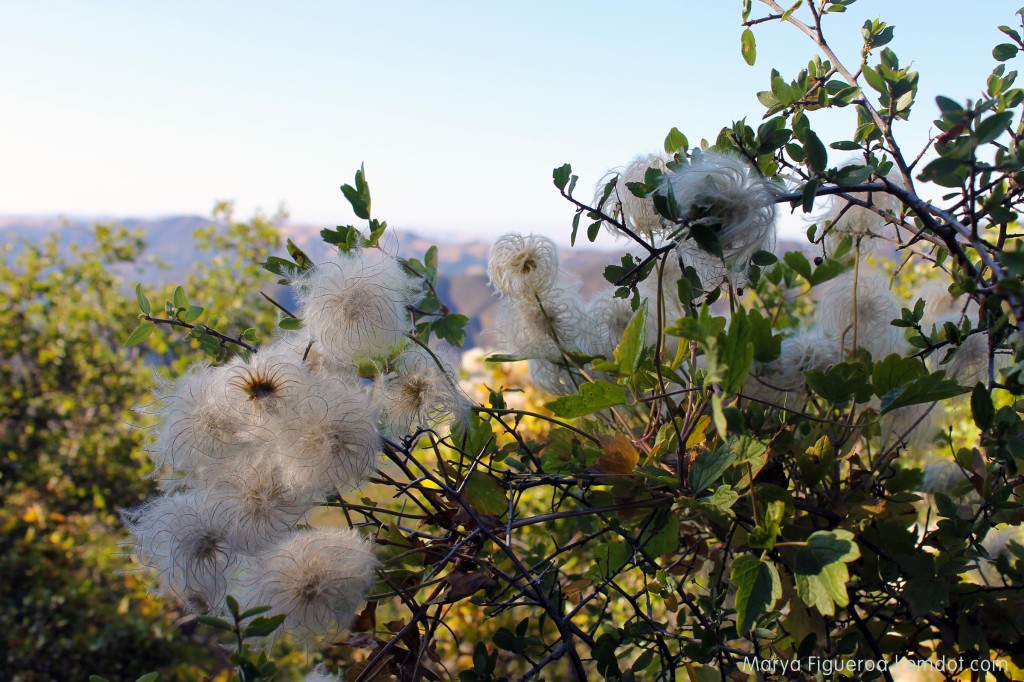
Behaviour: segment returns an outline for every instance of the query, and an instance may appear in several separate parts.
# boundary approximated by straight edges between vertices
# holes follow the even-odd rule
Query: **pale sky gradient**
[[[285,203],[295,222],[332,225],[354,220],[338,188],[365,161],[377,218],[439,239],[472,236],[489,238],[508,230],[545,232],[565,242],[573,212],[552,187],[550,169],[567,161],[579,172],[584,195],[607,168],[625,163],[638,153],[657,150],[672,125],[696,142],[744,115],[755,127],[762,110],[754,93],[766,89],[772,65],[790,78],[813,54],[811,42],[790,27],[757,26],[758,61],[752,69],[739,56],[740,2],[268,2],[0,1],[0,58],[3,88],[0,106],[0,214],[151,216],[182,213],[207,214],[216,198],[235,199],[243,214]],[[897,26],[892,49],[922,72],[921,93],[905,137],[915,151],[927,138],[936,93],[962,99],[977,95],[994,65],[990,49],[1001,39],[997,24],[1015,24],[1017,4],[988,0],[970,5],[950,0],[861,0],[848,13],[829,17],[832,46],[854,64],[864,18],[879,16]],[[846,131],[820,118],[811,120],[827,139]]]

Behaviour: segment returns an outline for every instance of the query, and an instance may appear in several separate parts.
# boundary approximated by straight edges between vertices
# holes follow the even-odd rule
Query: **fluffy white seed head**
[[[490,249],[488,264],[488,275],[493,286],[501,293],[517,299],[532,299],[534,296],[544,294],[555,286],[559,275],[559,257],[557,245],[549,238],[538,235],[507,234],[499,238]]]
[[[957,487],[968,479],[965,473],[954,461],[943,459],[936,459],[927,463],[924,468],[922,480],[920,487],[922,492],[952,494]]]
[[[824,336],[819,329],[813,328],[808,331],[795,334],[783,340],[780,351],[780,357],[773,362],[757,366],[745,384],[743,391],[746,395],[779,405],[791,404],[795,401],[800,403],[804,399],[806,383],[804,373],[813,370],[823,371],[839,361],[839,351],[834,341]]]
[[[879,423],[881,445],[884,450],[896,444],[915,454],[928,449],[936,438],[941,416],[941,409],[937,404],[929,403],[896,409],[882,416]]]
[[[380,437],[376,427],[379,417],[378,410],[366,393],[348,382],[328,375],[315,375],[304,394],[275,424],[278,435],[275,453],[285,481],[294,488],[351,490],[361,485],[374,469],[380,450]]]
[[[285,614],[282,631],[295,635],[300,641],[309,642],[336,635],[350,623],[374,581],[374,573],[378,564],[370,541],[352,529],[298,530],[264,553],[254,568],[252,579],[248,585],[247,603],[269,605],[273,614]]]
[[[581,351],[588,355],[600,355],[611,359],[615,348],[622,339],[627,326],[634,314],[629,300],[612,296],[611,294],[602,294],[592,301],[581,321],[578,344]]]
[[[197,363],[178,379],[160,384],[155,390],[154,412],[160,419],[155,441],[148,450],[157,470],[168,469],[189,472],[203,466],[214,466],[233,457],[242,449],[249,448],[272,437],[271,433],[246,421],[238,410],[232,409],[225,401],[225,374],[223,369]]]
[[[665,176],[663,191],[672,195],[683,216],[705,223],[715,231],[722,248],[724,261],[728,270],[745,272],[752,256],[758,251],[773,248],[775,237],[775,209],[776,187],[738,157],[712,152],[705,152],[699,156],[696,152],[690,164]]]
[[[289,403],[294,403],[303,392],[309,381],[309,371],[286,345],[278,343],[262,348],[248,360],[237,359],[217,371],[222,375],[218,384],[223,393],[222,401],[226,409],[236,412],[241,420],[248,424],[264,425],[269,418],[283,413]]]
[[[858,347],[868,351],[874,360],[880,360],[892,353],[902,352],[906,345],[898,329],[889,323],[900,316],[900,306],[881,276],[862,273],[858,279],[850,272],[832,281],[827,292],[818,303],[816,317],[821,331],[836,342],[847,354]]]
[[[895,238],[895,231],[891,224],[898,220],[902,205],[897,197],[885,192],[861,192],[849,194],[855,199],[866,203],[873,208],[868,208],[848,201],[840,197],[830,197],[828,208],[821,224],[827,221],[831,223],[825,238],[825,249],[830,255],[835,253],[843,239],[847,237],[851,239],[853,249],[865,254],[872,252],[877,247],[879,240],[886,237]],[[888,179],[895,184],[902,185],[893,173]]]
[[[527,358],[561,358],[560,347],[569,350],[575,348],[582,318],[575,286],[562,285],[533,300],[522,300],[508,299],[500,310],[496,328],[504,347],[508,352]]]
[[[303,518],[317,503],[320,497],[314,490],[293,487],[275,459],[269,451],[235,458],[229,465],[218,468],[196,483],[207,495],[207,503],[215,503],[220,506],[227,517],[229,547],[233,552],[252,555],[275,543],[295,528]]]
[[[990,356],[988,342],[988,335],[984,333],[974,333],[967,337],[954,352],[949,361],[943,365],[938,365],[935,369],[945,369],[948,377],[952,378],[962,385],[972,387],[979,382],[987,383],[989,378],[990,362]],[[996,352],[991,357],[992,373],[994,378],[999,379],[1002,371],[1013,364],[1012,355]],[[943,351],[939,351],[934,357],[944,357]]]
[[[410,321],[406,306],[413,304],[422,294],[421,286],[394,258],[384,257],[374,261],[371,255],[360,253],[340,254],[314,268],[307,276],[297,282],[297,291],[305,324],[312,339],[319,344],[322,352],[341,363],[351,363],[353,359],[385,355],[401,343],[410,326]]]
[[[603,195],[608,182],[617,178],[615,188],[601,209],[607,215],[621,222],[633,232],[651,239],[663,232],[661,220],[650,197],[637,197],[627,188],[628,183],[643,183],[648,169],[654,168],[664,172],[669,158],[654,154],[637,156],[628,166],[611,170],[600,180],[595,189],[594,207],[598,205]],[[608,229],[617,236],[624,236],[620,230],[609,225]]]
[[[306,678],[303,678],[303,682],[343,682],[342,678],[337,675],[329,673],[324,665],[320,664],[307,674]]]
[[[552,395],[571,395],[577,393],[579,386],[587,381],[577,370],[566,365],[565,361],[552,361],[540,359],[531,359],[528,364],[530,376],[534,386]]]
[[[216,610],[223,602],[237,558],[230,549],[230,516],[225,506],[216,499],[209,499],[205,493],[190,492],[154,498],[138,509],[124,513],[123,519],[134,536],[134,553],[142,565],[154,569],[158,574],[161,593],[174,595],[191,608],[198,611]]]
[[[396,360],[393,372],[378,377],[374,384],[373,395],[381,410],[384,423],[392,434],[400,436],[409,435],[417,426],[428,427],[442,422],[460,418],[468,406],[468,400],[459,387],[457,375],[452,361],[445,353],[429,352],[418,345],[410,344]]]

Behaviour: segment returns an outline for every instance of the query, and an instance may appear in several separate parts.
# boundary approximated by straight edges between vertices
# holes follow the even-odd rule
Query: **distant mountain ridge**
[[[39,240],[56,231],[61,231],[61,248],[67,248],[74,243],[87,244],[91,239],[93,224],[100,223],[142,230],[147,246],[147,258],[135,267],[121,273],[128,284],[138,282],[149,284],[182,281],[196,263],[208,263],[216,253],[197,251],[192,233],[215,222],[202,216],[185,215],[156,218],[118,218],[102,219],[62,218],[54,216],[0,216],[0,238],[6,243],[15,243],[22,239]],[[499,299],[487,282],[486,267],[490,242],[481,240],[457,242],[423,237],[411,231],[389,229],[382,241],[382,248],[395,255],[420,258],[431,245],[438,247],[439,295],[454,310],[468,316],[471,322],[468,332],[467,347],[495,341],[480,336],[482,330],[493,327],[499,308]],[[605,266],[617,260],[613,252],[580,247],[560,250],[563,267],[580,278],[582,298],[586,299],[610,286],[602,276]],[[290,224],[282,226],[282,235],[291,239],[317,263],[328,257],[331,247],[321,240],[319,226]],[[807,244],[782,241],[776,251],[807,250]]]

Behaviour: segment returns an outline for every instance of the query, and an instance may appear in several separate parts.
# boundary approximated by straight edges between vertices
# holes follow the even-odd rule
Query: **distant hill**
[[[136,267],[121,273],[127,282],[148,284],[181,281],[196,263],[209,262],[215,254],[197,251],[193,234],[198,228],[210,225],[212,220],[199,216],[174,216],[150,219],[124,218],[94,220],[77,218],[67,219],[51,216],[0,216],[0,239],[7,243],[15,243],[21,239],[40,240],[56,231],[60,231],[62,248],[68,248],[75,243],[85,244],[91,240],[91,226],[98,222],[142,230],[147,244],[147,259]],[[468,316],[471,322],[467,347],[489,341],[480,337],[481,330],[493,326],[499,307],[499,299],[487,283],[486,264],[490,243],[482,240],[459,242],[423,238],[413,232],[394,230],[382,240],[383,248],[393,254],[420,258],[430,245],[438,246],[439,294],[455,310]],[[562,250],[562,262],[566,269],[580,278],[583,296],[588,297],[607,286],[602,275],[604,267],[615,260],[611,253],[594,249],[577,248]],[[282,228],[284,236],[290,238],[316,262],[327,257],[330,247],[320,239],[320,227],[307,225],[287,225]],[[779,245],[779,251],[803,249],[806,245],[787,242]]]

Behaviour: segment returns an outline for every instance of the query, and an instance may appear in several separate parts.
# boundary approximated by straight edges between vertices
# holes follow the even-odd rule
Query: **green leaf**
[[[268,271],[278,275],[286,280],[285,283],[297,277],[301,274],[300,268],[295,264],[285,259],[271,255],[261,266]],[[349,250],[342,244],[331,241],[325,235],[325,241],[338,245],[341,250]],[[324,235],[330,231],[325,229],[320,233]],[[347,228],[354,231],[358,235],[354,228]]]
[[[259,606],[247,610],[239,615],[239,620],[245,620],[252,617],[266,612],[271,610],[272,606]]]
[[[859,558],[860,553],[852,532],[837,529],[833,531],[817,531],[808,538],[807,545],[797,550],[794,569],[798,594],[807,604],[816,608],[824,615],[834,615],[836,605],[845,607],[849,602],[846,585],[849,580],[849,573],[846,564]]]
[[[182,321],[189,323],[193,323],[201,316],[205,309],[203,307],[194,305],[189,305],[188,308],[181,316]]]
[[[673,127],[665,138],[664,145],[664,149],[666,153],[671,154],[678,152],[685,152],[688,147],[688,141],[686,137],[677,127]]]
[[[814,173],[821,173],[825,169],[827,162],[827,151],[820,139],[814,131],[807,129],[800,138],[804,145],[804,149],[807,156],[807,165]]]
[[[908,384],[919,377],[926,375],[927,371],[919,359],[911,358],[905,358],[897,354],[892,354],[875,363],[872,372],[872,382],[875,395],[881,397]]]
[[[284,317],[277,323],[280,329],[290,331],[295,331],[303,328],[303,322],[300,318]]]
[[[857,361],[840,363],[823,372],[817,370],[805,372],[805,379],[809,387],[817,394],[832,404],[839,404],[852,398],[859,403],[865,402],[871,398],[872,394],[871,376],[869,368],[865,363]]]
[[[197,622],[220,630],[231,631],[235,628],[233,625],[222,619],[212,616],[204,615],[200,615],[196,617]]]
[[[718,360],[720,369],[724,369],[726,374],[721,383],[724,392],[729,395],[734,394],[741,388],[753,365],[754,355],[754,347],[751,341],[752,333],[751,327],[744,309],[740,308],[733,315],[730,321],[728,331],[719,346]]]
[[[856,86],[848,86],[836,93],[832,98],[832,102],[840,106],[845,106],[862,96],[862,89]]]
[[[173,303],[176,308],[187,309],[189,306],[189,301],[183,287],[179,285],[175,289],[173,293]]]
[[[371,199],[368,184],[365,177],[364,165],[362,165],[355,175],[355,187],[347,184],[342,185],[340,189],[345,197],[349,202],[356,216],[362,219],[370,220]]]
[[[754,34],[750,28],[746,28],[741,35],[741,53],[745,61],[748,65],[753,66],[756,60],[756,44]]]
[[[147,315],[151,315],[151,307],[148,299],[143,292],[141,284],[136,284],[135,290],[137,301],[141,312]]]
[[[269,635],[279,628],[285,619],[287,614],[279,614],[268,617],[258,617],[252,620],[245,628],[244,633],[244,637],[263,637]]]
[[[431,324],[431,330],[437,338],[445,340],[453,346],[458,347],[462,347],[465,341],[466,335],[465,329],[469,322],[469,318],[465,315],[452,313],[440,318],[436,318]]]
[[[236,599],[232,595],[227,595],[225,601],[228,607],[229,611],[232,615],[237,617],[239,614],[239,605]]]
[[[820,573],[823,568],[830,564],[837,562],[851,562],[860,556],[859,549],[851,532],[844,530],[833,531],[817,531],[808,538],[806,546],[799,548],[795,556],[794,569],[795,574],[812,575]]]
[[[138,678],[135,682],[156,682],[159,676],[158,672],[150,672]]]
[[[756,265],[766,267],[772,265],[778,261],[777,256],[773,253],[763,250],[759,250],[752,255],[752,262]]]
[[[315,265],[305,252],[301,249],[289,238],[286,241],[286,247],[289,254],[298,266],[304,271],[312,269]]]
[[[736,624],[738,633],[749,633],[760,615],[772,609],[782,596],[781,579],[773,563],[763,561],[750,554],[744,554],[735,558],[732,565],[731,582],[736,588],[735,605],[737,612]]]
[[[357,247],[363,240],[361,233],[354,226],[339,226],[334,230],[327,228],[321,230],[321,237],[324,242],[336,246],[341,252],[347,252]],[[264,264],[265,268],[277,274],[283,274],[270,268],[271,261],[277,261],[274,267],[281,267],[281,263],[287,264],[289,273],[287,276],[292,277],[302,272],[297,266],[279,258],[272,257]]]
[[[131,333],[125,342],[125,346],[128,347],[134,346],[139,344],[146,340],[152,333],[156,327],[155,323],[148,321],[144,321]]]
[[[760,525],[756,526],[750,533],[748,537],[748,542],[752,548],[768,550],[773,549],[777,538],[780,533],[785,511],[785,503],[779,499],[768,503],[760,521]]]
[[[494,516],[500,516],[508,512],[508,499],[505,489],[497,478],[483,471],[473,470],[464,484],[463,491],[465,501],[475,510],[481,513]]]
[[[978,123],[975,130],[975,136],[980,144],[991,142],[998,138],[1005,130],[1012,120],[1014,112],[1010,111],[1005,111],[994,114]]]
[[[983,430],[991,427],[994,421],[995,411],[991,396],[984,383],[978,382],[973,389],[971,399],[971,407],[973,419],[978,428]]]
[[[865,65],[862,70],[862,72],[866,82],[875,90],[884,95],[888,94],[888,89],[884,79],[882,77],[877,70],[873,69],[871,66]]]
[[[1018,46],[1008,43],[1003,43],[995,46],[992,51],[992,54],[995,59],[999,61],[1006,61],[1015,57],[1019,50]]]
[[[759,310],[751,309],[747,316],[750,327],[750,339],[754,349],[754,358],[757,362],[766,363],[773,361],[780,356],[783,337],[779,335],[774,335],[771,320],[767,317],[762,316]]]
[[[581,384],[578,395],[564,396],[547,403],[546,407],[557,416],[565,418],[574,418],[586,415],[613,406],[627,404],[628,400],[623,388],[602,380]]]
[[[902,387],[889,392],[881,396],[880,413],[885,414],[899,408],[917,404],[935,402],[960,395],[970,390],[960,386],[956,381],[945,379],[945,371],[940,371],[920,377]]]
[[[528,359],[526,357],[508,354],[494,354],[485,358],[484,362],[491,363],[499,363],[520,362]]]
[[[88,679],[89,681],[90,682],[109,682],[106,678],[96,675],[90,675]]]
[[[648,554],[655,557],[673,553],[678,550],[680,543],[680,524],[678,514],[670,510],[659,523],[653,524],[651,529],[645,535],[646,539],[642,541],[642,546]]]
[[[438,248],[433,245],[429,247],[424,255],[424,261],[425,275],[430,282],[436,284],[438,277]]]
[[[645,300],[636,311],[627,325],[622,339],[614,350],[614,358],[618,365],[619,372],[625,375],[631,375],[637,370],[645,346],[646,334],[647,304]]]
[[[811,265],[807,258],[801,253],[797,251],[792,251],[784,253],[783,260],[785,264],[800,275],[805,279],[810,282],[812,278],[812,272]]]
[[[552,173],[554,184],[560,190],[564,190],[569,181],[572,169],[570,164],[566,163],[561,166],[554,169]]]
[[[725,444],[713,450],[708,450],[700,454],[693,463],[689,473],[688,482],[694,494],[698,494],[715,483],[730,465],[735,461],[736,457],[732,449]]]

